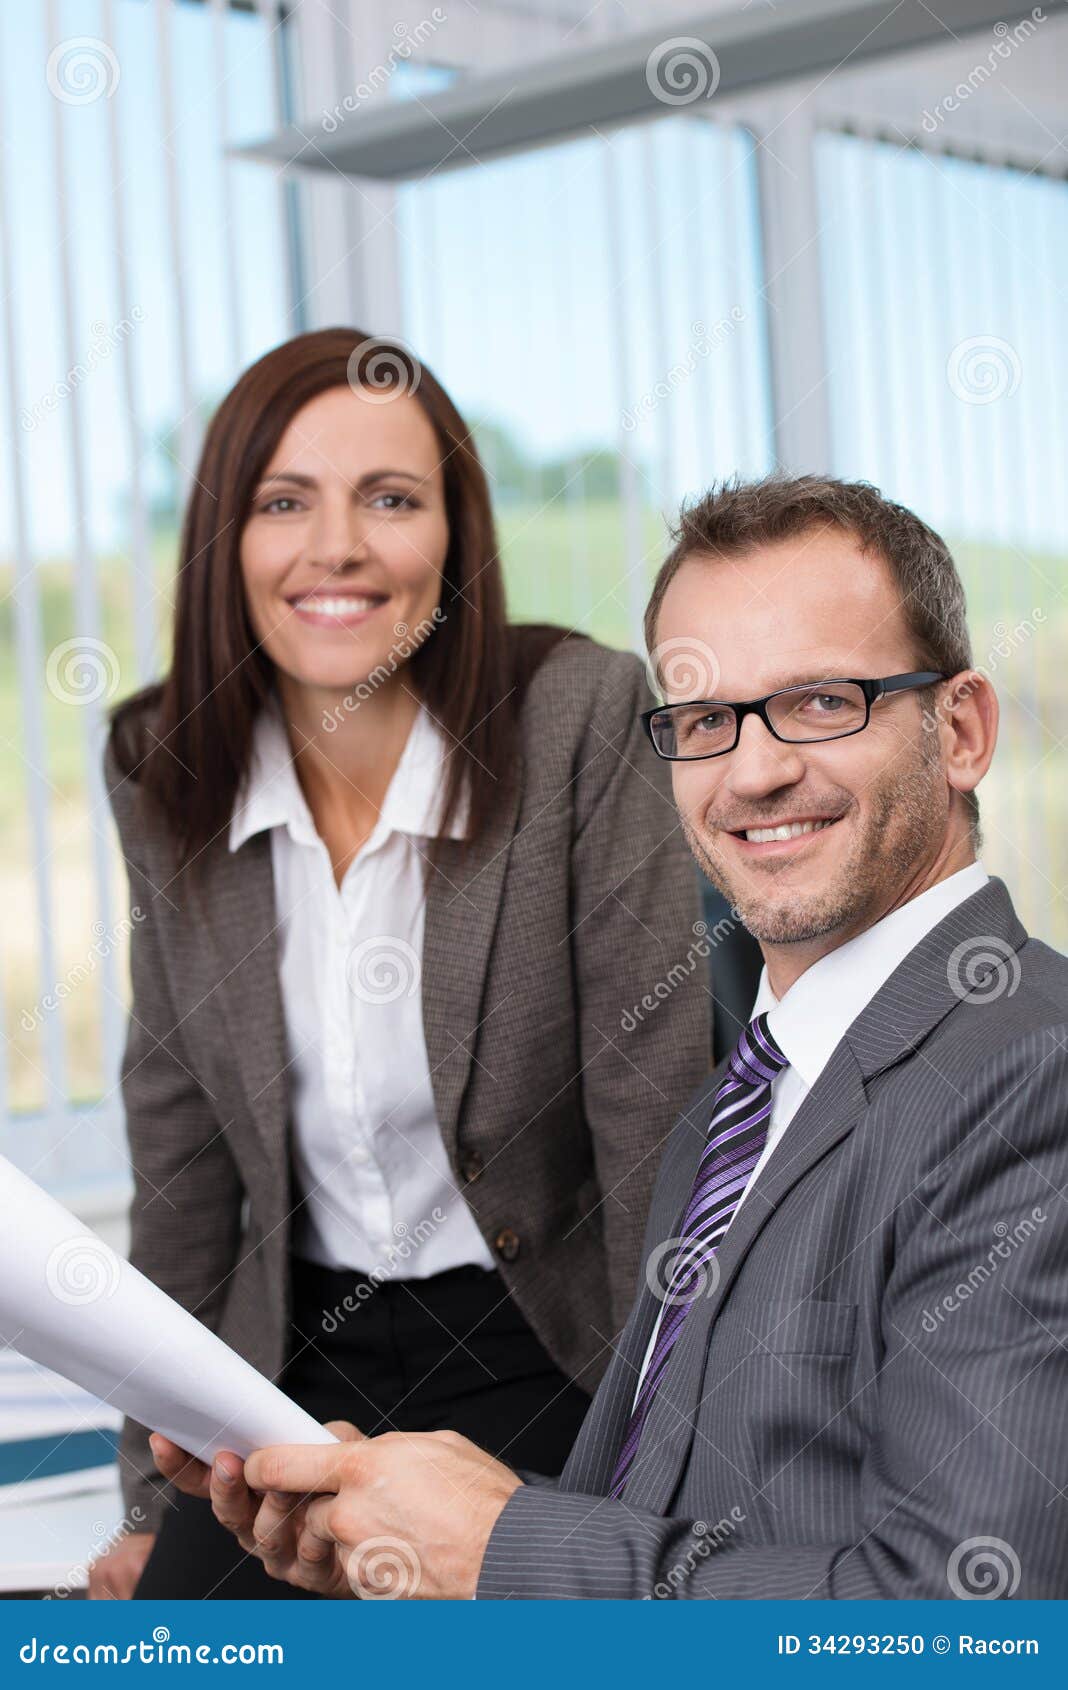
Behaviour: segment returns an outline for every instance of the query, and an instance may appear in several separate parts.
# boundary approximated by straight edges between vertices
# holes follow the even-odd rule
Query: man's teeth
[[[317,597],[312,596],[298,601],[298,608],[310,609],[317,612],[340,617],[360,613],[373,608],[377,601],[365,598]]]
[[[760,843],[788,839],[821,830],[830,825],[835,818],[827,818],[816,821],[809,821],[790,824],[772,828],[757,828],[744,830],[747,841]]]

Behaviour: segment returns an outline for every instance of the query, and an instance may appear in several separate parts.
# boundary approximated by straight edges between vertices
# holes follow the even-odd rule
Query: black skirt
[[[279,1385],[317,1420],[349,1419],[367,1436],[389,1431],[457,1430],[512,1467],[554,1476],[561,1471],[591,1399],[551,1361],[495,1271],[463,1266],[426,1279],[376,1282],[357,1274],[334,1271],[294,1258],[290,1357]],[[172,1501],[135,1593],[136,1598],[232,1599],[305,1598],[310,1594],[268,1576],[257,1558],[246,1555],[232,1535],[217,1523],[209,1503],[172,1492]]]

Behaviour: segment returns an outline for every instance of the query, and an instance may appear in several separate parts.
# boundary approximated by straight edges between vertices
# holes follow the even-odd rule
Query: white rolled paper
[[[0,1156],[0,1341],[66,1378],[207,1462],[224,1449],[246,1458],[254,1449],[277,1443],[326,1443],[337,1441],[320,1424],[11,1163]]]

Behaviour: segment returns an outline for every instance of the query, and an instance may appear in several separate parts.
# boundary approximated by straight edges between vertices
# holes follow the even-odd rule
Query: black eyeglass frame
[[[951,677],[945,672],[918,671],[881,678],[831,677],[813,683],[796,683],[758,699],[736,702],[719,699],[698,699],[658,705],[641,713],[641,722],[657,756],[667,761],[698,761],[727,754],[738,746],[743,719],[750,714],[757,714],[774,738],[785,744],[817,744],[852,736],[864,730],[869,725],[873,702],[886,695],[936,684]],[[776,730],[767,711],[772,700],[787,693],[802,691],[818,691],[820,686],[854,685],[862,691],[866,705],[865,720],[859,726],[841,733],[800,740],[787,739]],[[661,713],[678,709],[692,709],[696,706],[715,706],[733,711],[735,719],[735,736],[732,744],[719,750],[692,756],[673,756],[660,750],[653,735],[652,719]]]

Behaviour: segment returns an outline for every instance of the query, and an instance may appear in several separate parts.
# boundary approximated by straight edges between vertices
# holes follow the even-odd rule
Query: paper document
[[[204,1460],[225,1449],[246,1457],[253,1449],[278,1442],[325,1443],[336,1441],[321,1425],[6,1159],[0,1157],[0,1340]]]

